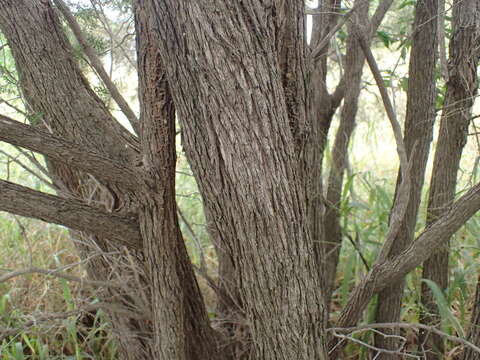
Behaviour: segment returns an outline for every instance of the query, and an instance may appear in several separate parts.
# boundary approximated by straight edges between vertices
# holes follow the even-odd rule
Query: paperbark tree
[[[426,167],[430,149],[430,144],[433,138],[433,128],[435,117],[435,102],[436,94],[435,77],[437,33],[437,21],[431,21],[437,17],[438,9],[438,0],[426,0],[416,2],[412,39],[412,49],[410,55],[408,88],[404,136],[405,149],[409,158],[411,169],[408,207],[399,232],[388,256],[393,256],[402,252],[414,238]],[[399,321],[404,285],[403,279],[400,283],[393,284],[379,293],[376,317],[376,321],[382,323]],[[377,334],[375,340],[377,347],[395,350],[397,339]],[[400,192],[401,175],[399,175],[397,183],[396,193]],[[380,359],[393,359],[394,357],[384,353]]]
[[[436,149],[430,187],[427,215],[427,224],[431,224],[437,218],[444,213],[455,197],[457,178],[462,153],[467,140],[468,130],[472,117],[471,113],[478,86],[477,73],[479,58],[478,45],[479,33],[480,11],[478,1],[455,1],[453,8],[452,34],[450,42],[450,56],[448,66],[448,72],[447,87],[440,126],[439,139]],[[449,264],[449,243],[424,263],[422,277],[436,283],[442,290],[446,290],[448,286]],[[422,303],[425,308],[421,318],[422,323],[429,325],[437,325],[441,321],[435,299],[427,283],[422,283]],[[436,335],[423,332],[420,338],[427,352],[427,359],[438,359],[443,358],[443,339]]]
[[[138,137],[123,129],[93,91],[81,72],[49,0],[0,0],[0,27],[12,51],[19,75],[21,88],[35,121],[29,126],[0,116],[0,140],[46,155],[52,177],[60,185],[58,195],[49,195],[0,180],[0,209],[68,226],[82,237],[77,247],[85,259],[100,249],[103,256],[87,265],[89,277],[106,283],[113,272],[129,286],[128,292],[115,292],[114,287],[98,294],[107,302],[110,297],[131,311],[132,317],[109,312],[112,328],[117,333],[121,359],[157,359],[184,360],[232,358],[220,352],[229,340],[212,328],[179,227],[175,199],[175,118],[179,119],[186,153],[200,190],[211,232],[228,266],[224,278],[233,286],[250,333],[250,359],[327,359],[327,294],[325,290],[324,217],[321,187],[321,164],[330,118],[320,119],[314,77],[319,55],[337,19],[328,19],[312,53],[306,48],[304,1],[134,0],[141,114],[138,121],[128,112]],[[456,202],[403,251],[377,263],[354,291],[338,322],[340,326],[355,325],[372,296],[401,278],[429,257],[431,248],[444,242],[480,208],[480,185],[474,187]],[[378,24],[391,1],[383,1],[371,21],[372,30]],[[327,101],[340,104],[348,82],[341,80],[339,89]],[[75,28],[61,1],[55,0]],[[411,73],[413,78],[425,76],[419,69]],[[319,82],[328,69],[322,64]],[[117,93],[115,101],[128,109]],[[359,89],[351,88],[353,101]],[[114,253],[114,264],[106,254]]]

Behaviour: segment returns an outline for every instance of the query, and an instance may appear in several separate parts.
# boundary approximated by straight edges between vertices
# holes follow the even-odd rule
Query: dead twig
[[[448,340],[454,342],[459,343],[470,348],[476,352],[480,354],[480,348],[474,344],[461,337],[453,336],[439,330],[435,327],[417,323],[401,323],[394,322],[390,323],[378,323],[361,325],[356,327],[338,328],[330,328],[326,330],[334,336],[341,334],[340,338],[344,338],[344,333],[351,334],[370,330],[387,329],[397,328],[398,329],[403,329],[424,330],[438,335],[443,337]],[[374,348],[374,350],[378,350],[384,352],[387,350],[383,349]],[[352,340],[352,338],[350,337],[347,339]],[[392,336],[388,335],[382,334],[386,336]],[[371,345],[367,346],[371,348]]]

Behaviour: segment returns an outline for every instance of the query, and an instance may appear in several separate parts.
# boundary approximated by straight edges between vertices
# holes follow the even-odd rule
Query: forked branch
[[[442,244],[447,241],[456,232],[480,209],[480,183],[473,187],[464,195],[454,203],[448,211],[435,222],[424,230],[408,248],[397,256],[383,263],[377,263],[372,269],[363,281],[356,286],[346,306],[343,310],[338,322],[338,327],[345,327],[354,325],[360,318],[363,311],[374,294],[382,290],[388,285],[402,278],[432,255],[432,249],[440,249]]]
[[[73,32],[76,38],[88,57],[92,66],[104,83],[113,98],[127,118],[135,131],[139,134],[139,122],[136,116],[107,73],[95,51],[85,38],[78,23],[66,4],[61,0],[54,0],[54,2],[64,16]]]

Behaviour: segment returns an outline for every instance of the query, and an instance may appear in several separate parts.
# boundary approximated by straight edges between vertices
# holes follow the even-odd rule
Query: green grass
[[[344,232],[357,243],[355,248],[349,239],[344,239],[337,279],[337,286],[332,307],[333,319],[347,302],[353,286],[367,273],[361,254],[369,266],[373,264],[388,230],[387,224],[393,198],[395,170],[383,173],[358,159],[352,170],[353,175],[345,179],[340,207]],[[116,359],[115,340],[109,337],[109,325],[102,313],[98,312],[91,326],[86,327],[78,316],[72,316],[65,319],[46,322],[24,330],[0,342],[0,360],[21,359]],[[7,271],[18,270],[33,265],[44,269],[55,268],[78,263],[79,259],[65,229],[38,221],[21,218],[16,219],[10,215],[0,212],[0,276]],[[65,312],[75,309],[79,301],[92,303],[96,301],[95,294],[75,283],[35,274],[17,277],[0,284],[0,328],[21,328],[36,315]],[[449,334],[462,336],[468,329],[478,270],[477,260],[480,252],[480,218],[476,215],[452,239],[450,271],[450,288],[444,293],[435,288],[435,284],[429,283],[434,292],[443,320],[442,329]],[[181,223],[193,261],[197,264],[200,259],[199,244],[213,273],[216,265],[214,250],[207,236],[200,195],[184,158],[179,157],[177,184],[178,203],[200,241],[196,243],[190,235],[185,224]],[[420,289],[422,282],[420,268],[408,275],[402,310],[402,322],[418,322]],[[13,166],[8,173],[13,181],[45,191],[45,187]],[[367,350],[356,345],[349,345],[348,351],[352,358],[368,359],[369,355]],[[215,302],[214,294],[203,284],[202,288],[206,295],[207,304],[212,310]],[[365,321],[373,321],[376,303],[374,299],[365,312]],[[417,233],[422,230],[425,217],[425,208],[422,204]],[[85,276],[81,266],[73,266],[68,272],[77,276]],[[371,341],[372,332],[365,332],[358,336],[364,341]],[[462,189],[468,186],[469,176],[461,176]],[[455,353],[455,344],[448,344],[448,351]],[[415,340],[415,333],[408,333],[409,339]],[[6,173],[0,168],[0,175],[6,179]]]

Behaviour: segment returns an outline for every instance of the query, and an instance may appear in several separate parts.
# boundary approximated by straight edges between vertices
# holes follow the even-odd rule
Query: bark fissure
[[[438,0],[425,0],[416,3],[413,30],[412,48],[410,56],[408,89],[404,136],[404,142],[411,169],[408,206],[399,231],[390,250],[390,256],[395,256],[404,250],[413,239],[416,225],[428,156],[433,135],[433,126],[435,118],[435,99],[436,95],[435,80],[437,29],[438,22],[430,19],[435,19],[438,12]],[[376,322],[381,323],[399,321],[402,297],[404,288],[403,279],[399,284],[395,284],[379,293],[376,315]],[[377,335],[374,341],[377,347],[391,350],[396,348],[396,339]],[[402,179],[399,172],[395,197],[396,199],[401,188]],[[380,359],[393,359],[392,355],[382,354]]]
[[[469,126],[471,119],[471,112],[478,85],[477,70],[479,59],[478,47],[479,25],[479,8],[478,1],[467,0],[454,3],[452,37],[450,43],[450,55],[448,67],[447,87],[440,126],[439,138],[435,154],[430,187],[427,214],[427,224],[433,223],[439,216],[443,214],[454,199],[458,172],[462,153],[467,140]],[[424,263],[422,277],[433,281],[444,291],[448,286],[449,264],[449,243],[447,242],[441,250],[430,258]],[[437,305],[432,293],[427,284],[423,282],[421,301],[425,308],[422,312],[420,321],[427,325],[438,325],[441,320],[438,313]],[[419,338],[424,345],[428,359],[441,359],[444,349],[443,340],[440,336],[433,334],[429,335],[424,330]]]
[[[309,359],[325,358],[325,349],[322,334],[325,317],[323,300],[319,294],[320,284],[312,243],[304,223],[305,209],[302,204],[305,194],[299,177],[299,168],[296,161],[295,139],[290,129],[291,122],[275,47],[268,41],[273,22],[257,20],[270,17],[272,10],[257,2],[229,3],[215,1],[209,6],[206,1],[191,2],[181,1],[155,2],[164,49],[162,54],[170,82],[177,84],[172,91],[183,129],[184,146],[205,201],[205,206],[235,266],[235,278],[242,294],[242,301],[252,333],[254,350],[258,358],[274,359],[291,357]]]

